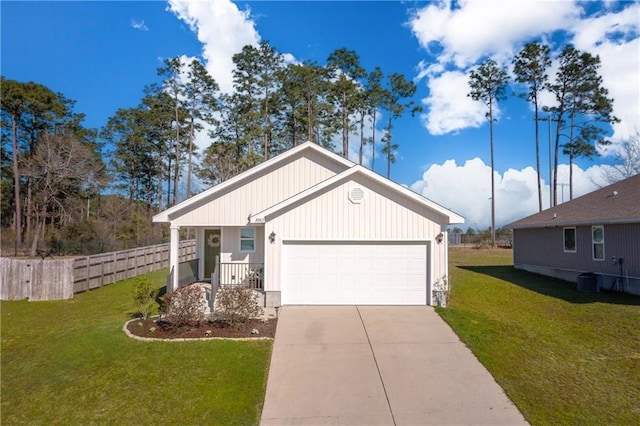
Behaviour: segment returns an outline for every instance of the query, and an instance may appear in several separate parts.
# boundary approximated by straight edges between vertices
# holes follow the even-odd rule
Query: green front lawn
[[[253,341],[140,342],[126,337],[121,328],[136,310],[131,296],[133,281],[127,280],[101,289],[77,295],[72,300],[47,302],[1,301],[1,424],[258,424],[261,412],[272,345],[272,341]],[[166,276],[166,270],[150,274],[153,283],[161,288]]]
[[[477,250],[452,248],[450,252],[451,296],[449,307],[438,312],[488,369],[531,424],[536,425],[618,425],[637,424],[640,420],[640,297],[609,293],[577,293],[575,284],[513,269],[511,250]]]

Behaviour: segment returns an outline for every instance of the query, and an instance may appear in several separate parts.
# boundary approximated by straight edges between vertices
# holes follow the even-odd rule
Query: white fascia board
[[[388,187],[393,190],[434,211],[446,217],[448,224],[457,223],[464,223],[463,217],[420,195],[411,190],[396,183],[360,165],[353,165],[352,167],[308,189],[261,212],[255,214],[250,217],[250,223],[265,223],[268,216],[299,201],[340,181],[342,181],[355,174],[360,173],[380,184]]]
[[[354,163],[312,142],[308,141],[251,168],[240,174],[184,201],[161,212],[153,216],[153,222],[170,222],[172,216],[183,209],[210,197],[221,191],[242,181],[250,178],[261,171],[278,163],[282,162],[304,150],[311,149],[348,167],[353,167]]]
[[[401,194],[402,194],[420,204],[425,206],[446,217],[448,224],[464,223],[465,219],[461,216],[450,210],[415,192],[408,188],[390,180],[362,166],[355,166],[364,174],[381,184]]]

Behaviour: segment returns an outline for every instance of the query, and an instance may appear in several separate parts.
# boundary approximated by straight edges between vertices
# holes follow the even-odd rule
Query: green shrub
[[[158,295],[159,289],[153,287],[147,275],[135,277],[135,283],[133,291],[133,296],[136,304],[143,319],[147,319],[150,314],[156,306],[156,299]]]
[[[203,294],[205,290],[200,285],[190,285],[178,289],[172,293],[163,295],[161,310],[163,316],[163,320],[175,327],[183,327],[193,325],[198,325],[206,320],[206,309],[207,305]]]
[[[248,288],[241,286],[230,286],[221,288],[216,295],[216,301],[214,310],[215,318],[233,327],[236,327],[252,318],[256,318],[263,314],[263,308],[257,302],[254,291]]]

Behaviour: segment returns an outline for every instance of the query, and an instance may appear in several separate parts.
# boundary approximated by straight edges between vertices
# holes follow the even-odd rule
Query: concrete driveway
[[[524,418],[487,371],[431,307],[319,306],[315,307],[288,306],[281,308],[271,362],[261,425],[509,425],[526,424]]]

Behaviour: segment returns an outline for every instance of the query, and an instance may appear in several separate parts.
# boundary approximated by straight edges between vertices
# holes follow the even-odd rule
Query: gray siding
[[[514,229],[514,265],[532,265],[572,271],[587,272],[616,276],[620,275],[620,265],[615,265],[611,257],[623,258],[623,272],[631,277],[640,278],[640,223],[632,224],[617,224],[604,226],[605,241],[605,260],[593,260],[592,253],[591,226],[576,226],[576,253],[564,253],[563,248],[563,228]]]

